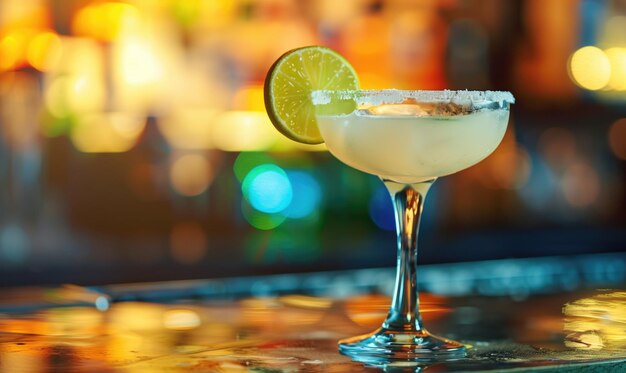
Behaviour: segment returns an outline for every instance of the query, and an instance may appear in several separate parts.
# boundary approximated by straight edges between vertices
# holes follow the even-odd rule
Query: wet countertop
[[[337,350],[337,339],[369,332],[378,327],[386,315],[390,300],[387,296],[375,293],[340,297],[325,297],[294,294],[236,299],[169,299],[163,302],[133,301],[107,302],[96,297],[95,303],[57,304],[29,309],[5,307],[16,299],[15,290],[0,292],[4,299],[0,315],[0,372],[320,372],[395,371],[404,372],[521,371],[530,370],[574,372],[624,372],[626,368],[626,293],[619,289],[604,289],[529,296],[524,298],[479,296],[445,297],[427,293],[421,294],[422,314],[426,326],[432,332],[464,342],[470,347],[468,358],[452,362],[392,363],[380,366],[365,366],[339,354]],[[71,288],[18,290],[22,297],[45,294],[49,300],[67,293],[80,294],[82,290]]]

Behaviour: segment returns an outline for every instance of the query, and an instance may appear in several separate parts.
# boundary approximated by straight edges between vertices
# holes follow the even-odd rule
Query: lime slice
[[[318,144],[323,142],[317,124],[314,105],[311,100],[311,91],[316,90],[345,90],[358,89],[359,84],[357,75],[354,69],[345,58],[331,49],[319,46],[308,46],[289,51],[284,54],[272,65],[265,80],[264,95],[266,110],[272,122],[278,131],[287,137],[298,142],[310,144]]]

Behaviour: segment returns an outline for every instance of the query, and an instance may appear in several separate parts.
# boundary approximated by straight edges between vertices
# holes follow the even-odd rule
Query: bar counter
[[[542,277],[522,276],[508,283],[542,283],[544,291],[512,292],[508,295],[458,291],[443,295],[425,291],[420,294],[423,322],[431,332],[461,341],[468,346],[468,358],[446,362],[389,362],[373,366],[353,361],[337,352],[338,339],[374,331],[386,316],[390,301],[385,283],[394,274],[392,269],[365,270],[242,279],[185,281],[165,283],[118,285],[89,288],[68,285],[54,288],[25,288],[0,290],[0,372],[356,372],[360,371],[419,372],[537,371],[546,372],[626,372],[626,295],[623,278],[606,273],[603,281],[587,276],[587,286],[578,285],[575,289],[549,289]],[[470,284],[472,268],[489,268],[489,262],[455,267],[423,266],[425,275],[441,269],[454,278],[462,268]],[[547,266],[549,258],[533,261],[505,263],[510,271],[514,263],[531,270],[537,265]],[[337,285],[359,283],[356,279],[381,285],[347,288]],[[603,258],[615,263],[625,258],[616,255]],[[235,292],[237,287],[255,290],[247,294]],[[322,292],[321,279],[329,281]],[[429,290],[428,282],[419,287]],[[318,291],[313,291],[312,284],[318,284]]]

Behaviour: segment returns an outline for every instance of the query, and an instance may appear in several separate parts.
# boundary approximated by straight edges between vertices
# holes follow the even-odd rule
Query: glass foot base
[[[381,328],[372,333],[346,339],[339,341],[339,349],[342,354],[349,356],[356,361],[371,364],[386,364],[399,361],[434,361],[457,360],[466,357],[466,347],[461,343],[432,335],[424,330],[418,332],[394,331]]]

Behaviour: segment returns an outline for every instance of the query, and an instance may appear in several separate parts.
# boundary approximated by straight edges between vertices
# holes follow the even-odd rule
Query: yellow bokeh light
[[[59,118],[66,117],[72,114],[96,111],[102,107],[104,99],[103,87],[101,87],[97,78],[91,76],[79,75],[77,76],[59,77],[52,82],[45,93],[45,100],[46,106],[52,115]]]
[[[27,53],[27,59],[29,64],[38,70],[43,71],[47,71],[55,67],[58,63],[61,57],[62,49],[62,42],[58,35],[53,32],[47,31],[38,34],[29,42]]]
[[[186,154],[176,158],[173,162],[170,171],[170,182],[174,190],[180,194],[186,196],[196,196],[206,191],[212,180],[214,172],[209,161],[205,156],[198,154]]]
[[[0,39],[0,70],[9,70],[21,67],[26,61],[26,50],[29,42],[35,30],[29,29],[13,29],[1,38]]]
[[[96,30],[97,20],[97,16],[95,7],[91,6],[86,7],[81,9],[74,15],[72,22],[72,31],[75,35],[84,36],[91,36],[100,32]]]
[[[20,55],[20,48],[17,40],[10,35],[3,37],[0,41],[0,56],[3,56],[0,59],[0,70],[9,70],[15,67],[19,61]]]
[[[71,111],[70,105],[68,101],[68,97],[67,92],[71,91],[70,87],[72,83],[70,78],[66,77],[59,77],[50,83],[44,94],[44,101],[47,109],[54,117],[60,118],[68,116]]]
[[[179,73],[182,66],[176,63],[181,55],[174,44],[170,42],[156,30],[143,32],[121,37],[111,48],[110,61],[112,93],[111,99],[115,107],[126,110],[137,111],[148,111],[156,108],[163,109],[175,105],[165,98],[175,95],[174,91],[178,88],[177,84],[182,80]],[[177,74],[171,74],[174,70]]]
[[[190,108],[175,111],[160,118],[157,124],[160,131],[172,147],[179,149],[209,149],[213,147],[212,142],[212,123],[221,111],[216,109],[204,109]]]
[[[215,146],[220,149],[226,151],[261,151],[269,149],[276,141],[277,137],[281,136],[273,127],[266,113],[258,111],[228,111],[221,114],[216,120],[212,133]]]
[[[316,297],[311,296],[301,295],[293,294],[295,295],[286,295],[279,298],[280,302],[287,305],[301,308],[318,309],[327,309],[333,304],[333,300],[331,298],[327,298],[315,296]]]
[[[232,24],[233,20],[237,17],[239,9],[239,4],[234,1],[202,1],[199,17],[212,20],[211,22],[207,22],[202,26],[207,27],[213,27],[217,28]]]
[[[121,138],[127,140],[135,142],[145,128],[145,121],[143,118],[130,116],[120,113],[109,113],[108,116],[109,121],[108,122],[113,132]]]
[[[0,28],[35,28],[33,29],[49,27],[51,19],[51,9],[50,2],[46,0],[11,1],[0,1]]]
[[[614,48],[610,48],[606,50],[606,54],[610,62],[611,72],[609,81],[607,85],[607,88],[615,90],[626,90],[626,48],[620,48],[616,47]]]
[[[104,114],[94,114],[81,116],[71,131],[70,137],[73,144],[79,151],[89,153],[116,153],[128,151],[134,146],[139,136],[142,132],[145,126],[145,122],[143,118],[130,116],[120,113],[108,113]]]
[[[611,150],[615,156],[619,159],[626,161],[626,118],[621,118],[612,124],[609,131],[608,138],[609,145]]]
[[[596,47],[591,46],[587,46],[577,50],[570,58],[569,65],[571,76],[576,84],[587,90],[600,90],[608,85],[611,75],[611,64],[609,58],[605,52]]]
[[[136,38],[128,38],[121,44],[120,57],[122,79],[127,83],[131,85],[143,85],[158,82],[164,73],[163,67],[149,41]]]
[[[163,315],[166,311],[163,305],[152,303],[128,302],[122,302],[113,306],[107,315],[109,331],[111,329],[111,334],[116,336],[125,335],[129,331],[135,332],[158,331],[162,330],[163,324],[162,325]],[[137,342],[143,342],[144,346],[139,345],[135,347],[146,349],[146,344],[152,339],[148,338],[140,338]]]
[[[103,110],[107,98],[105,85],[104,58],[103,53],[96,42],[83,39],[75,39],[63,38],[63,46],[58,63],[58,68],[51,72],[45,81],[44,96],[46,108],[54,117],[62,118],[77,114],[99,112]]]
[[[165,328],[172,330],[191,330],[196,328],[201,325],[201,320],[198,314],[192,310],[184,309],[173,309],[165,312],[163,316],[163,324]]]
[[[129,31],[141,24],[141,15],[137,8],[130,4],[118,2],[106,2],[89,5],[79,10],[74,17],[72,23],[72,29],[73,33],[80,36],[84,36],[104,41],[111,41],[116,39],[126,31]]]

